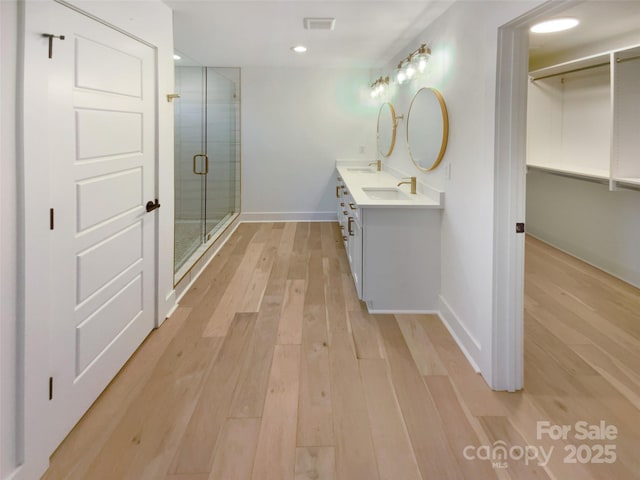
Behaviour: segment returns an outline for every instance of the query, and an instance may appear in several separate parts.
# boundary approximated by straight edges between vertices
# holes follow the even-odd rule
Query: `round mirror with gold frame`
[[[406,135],[406,141],[411,159],[418,169],[425,171],[434,170],[441,162],[447,146],[449,126],[447,109],[443,97],[439,91],[433,88],[426,87],[418,90],[411,102],[407,116]]]
[[[389,157],[394,149],[396,137],[397,124],[397,120],[394,107],[391,103],[387,102],[382,104],[379,110],[377,124],[377,149],[380,154],[385,157]]]

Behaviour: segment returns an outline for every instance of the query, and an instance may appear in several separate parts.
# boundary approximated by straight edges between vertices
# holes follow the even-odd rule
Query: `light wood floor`
[[[153,332],[52,457],[45,479],[149,479],[153,480],[328,479],[356,480],[465,479],[640,479],[640,300],[639,291],[532,239],[527,239],[526,320],[525,348],[526,390],[518,393],[492,392],[472,369],[437,316],[422,315],[368,315],[357,299],[336,224],[326,223],[242,224],[161,328]],[[581,420],[597,425],[601,420],[618,428],[616,440],[579,442],[570,434],[565,442],[537,437],[536,421],[572,425]],[[509,457],[505,468],[494,468],[489,460],[467,458],[504,444],[516,458],[527,446],[554,450],[546,467]],[[566,445],[586,444],[582,459],[600,444],[615,444],[616,462],[609,464],[564,463]]]

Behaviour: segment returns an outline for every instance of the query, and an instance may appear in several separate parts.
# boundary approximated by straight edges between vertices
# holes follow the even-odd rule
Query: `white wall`
[[[39,478],[47,464],[51,451],[46,450],[46,407],[33,409],[33,405],[41,405],[47,391],[41,376],[46,375],[47,351],[38,346],[45,344],[46,324],[40,325],[37,318],[26,326],[19,315],[24,308],[17,296],[24,274],[17,269],[22,257],[22,249],[16,239],[23,226],[19,213],[24,206],[20,196],[21,145],[20,129],[15,112],[16,99],[21,104],[21,85],[13,80],[23,58],[35,58],[36,53],[41,51],[41,39],[35,40],[34,32],[48,31],[48,7],[52,4],[51,0],[28,0],[24,2],[26,14],[22,21],[14,10],[14,2],[2,0],[0,4],[2,55],[0,59],[1,79],[1,122],[0,225],[0,284],[1,288],[0,357],[1,372],[0,387],[0,478],[21,480]],[[173,241],[173,105],[166,102],[165,95],[173,91],[173,47],[171,10],[159,0],[110,2],[75,0],[71,3],[157,47],[159,76],[158,85],[159,176],[158,190],[163,207],[160,211],[158,256],[160,260],[158,315],[162,318],[173,305]],[[25,349],[38,352],[36,356],[29,357],[25,367],[25,375],[16,378],[16,349],[20,342],[24,327],[30,332]],[[26,438],[24,453],[16,455],[16,436]],[[23,404],[27,404],[24,430],[13,426],[22,419],[21,410]],[[25,40],[24,56],[15,40],[18,30]],[[47,92],[34,92],[27,89],[24,96],[32,99]],[[22,395],[21,380],[25,383],[26,395]],[[24,80],[26,86],[34,83],[28,78]],[[27,123],[24,128],[41,128]],[[41,199],[28,199],[32,203]],[[22,360],[18,351],[18,362]],[[24,33],[21,26],[24,20]]]
[[[5,478],[17,467],[16,450],[16,392],[17,388],[16,363],[18,342],[16,333],[17,325],[16,319],[17,241],[16,141],[15,136],[17,25],[17,6],[15,1],[1,1],[0,6],[0,185],[0,478]]]
[[[422,43],[428,43],[432,50],[432,57],[427,75],[408,84],[395,87],[388,98],[394,105],[398,114],[406,114],[412,97],[421,86],[437,87],[442,93],[448,109],[450,128],[448,147],[442,163],[433,173],[422,173],[412,165],[404,140],[406,123],[401,121],[398,130],[398,143],[386,164],[408,175],[416,175],[419,181],[446,192],[441,229],[441,311],[443,318],[471,359],[479,368],[488,383],[492,382],[492,347],[493,279],[494,151],[496,84],[497,34],[500,26],[528,11],[541,2],[504,2],[458,2],[450,8],[389,63],[384,73],[388,73],[398,62]]]
[[[367,100],[368,71],[353,69],[251,67],[242,69],[242,219],[294,219],[307,220],[335,218],[332,187],[336,158],[346,158],[368,160],[375,160],[375,126],[377,107]],[[364,147],[364,153],[360,153],[360,146]]]
[[[526,223],[528,232],[546,242],[579,258],[640,288],[640,255],[638,255],[638,244],[640,237],[640,217],[637,212],[640,201],[640,191],[621,190],[613,192],[608,190],[608,185],[597,184],[574,178],[566,178],[531,169],[527,175]]]

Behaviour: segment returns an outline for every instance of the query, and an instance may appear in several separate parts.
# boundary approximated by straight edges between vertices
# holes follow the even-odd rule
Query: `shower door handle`
[[[208,155],[204,154],[197,154],[193,156],[193,173],[199,175],[207,175],[209,171],[209,160]],[[203,157],[205,160],[205,167],[204,171],[198,171],[197,168],[197,161],[198,157]]]

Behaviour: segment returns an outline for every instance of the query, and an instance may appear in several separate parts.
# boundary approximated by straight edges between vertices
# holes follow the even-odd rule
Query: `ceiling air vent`
[[[335,26],[335,18],[310,18],[308,17],[303,19],[304,28],[310,30],[333,30]]]

